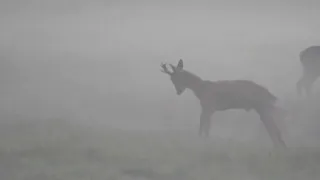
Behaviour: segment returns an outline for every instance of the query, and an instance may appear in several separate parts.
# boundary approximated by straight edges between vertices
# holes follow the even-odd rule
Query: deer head
[[[169,75],[172,82],[175,88],[178,95],[181,95],[185,90],[186,89],[184,77],[182,71],[183,73],[183,61],[184,60],[180,59],[176,67],[175,65],[169,64],[170,68],[171,66],[172,72],[168,70],[167,65],[162,63],[161,65],[162,69],[161,71],[164,73]]]

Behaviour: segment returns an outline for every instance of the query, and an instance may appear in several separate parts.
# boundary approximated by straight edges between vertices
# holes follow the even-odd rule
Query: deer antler
[[[171,68],[173,71],[174,72],[176,72],[176,67],[174,65],[170,64],[169,64]]]
[[[161,72],[171,75],[174,74],[168,70],[166,64],[162,63],[161,64],[162,69]]]

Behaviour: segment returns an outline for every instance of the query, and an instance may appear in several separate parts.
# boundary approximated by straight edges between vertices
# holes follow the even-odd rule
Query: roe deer
[[[274,105],[277,100],[278,99],[265,88],[249,80],[227,80],[215,81],[203,80],[199,77],[183,68],[183,61],[181,58],[176,66],[169,64],[172,70],[170,72],[166,64],[161,63],[162,72],[169,75],[176,91],[177,95],[181,95],[187,88],[192,90],[195,95],[200,101],[201,109],[199,133],[199,136],[203,136],[208,137],[209,135],[212,114],[217,111],[224,111],[230,109],[242,109],[247,111],[254,110],[259,114],[260,118],[264,125],[275,146],[286,147],[285,142],[282,140],[281,133],[274,121],[275,119],[275,115],[284,119],[288,113],[283,109]]]
[[[297,90],[298,95],[301,96],[303,95],[303,88],[306,96],[310,96],[312,92],[311,91],[313,85],[320,75],[320,46],[311,46],[307,48],[300,52],[300,64],[301,62],[303,72],[301,77],[296,84]]]

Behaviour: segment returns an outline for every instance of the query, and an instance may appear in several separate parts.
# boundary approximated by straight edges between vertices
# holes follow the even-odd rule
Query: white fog
[[[6,0],[0,3],[0,99],[0,161],[0,178],[5,179],[120,179],[218,179],[244,179],[248,180],[273,179],[318,179],[320,175],[319,145],[320,129],[318,100],[320,96],[317,82],[313,86],[314,98],[304,99],[297,95],[296,84],[303,72],[299,59],[300,52],[308,47],[319,44],[320,24],[318,20],[320,4],[314,1],[211,1],[153,1],[51,0],[39,1]],[[254,111],[230,110],[213,113],[209,139],[198,138],[198,132],[201,111],[199,102],[190,89],[178,96],[170,78],[161,72],[160,63],[170,63],[177,65],[179,59],[183,59],[185,69],[204,79],[213,81],[241,79],[250,80],[266,88],[279,99],[278,105],[288,110],[289,116],[281,125],[288,151],[277,151],[272,149],[272,143],[258,115]],[[153,175],[145,176],[147,171],[152,171]]]

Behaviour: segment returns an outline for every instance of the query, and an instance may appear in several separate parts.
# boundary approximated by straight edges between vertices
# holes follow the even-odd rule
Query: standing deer
[[[212,114],[217,111],[223,111],[231,109],[242,109],[246,111],[255,110],[259,115],[275,146],[286,147],[285,143],[282,139],[280,131],[274,121],[276,115],[282,118],[286,117],[286,112],[281,108],[274,106],[277,98],[265,88],[249,80],[231,80],[213,81],[203,80],[199,77],[183,68],[183,61],[181,58],[176,66],[169,64],[172,70],[170,72],[166,64],[161,63],[162,72],[169,75],[176,91],[177,95],[181,95],[187,88],[192,90],[195,95],[200,101],[201,109],[199,133],[199,137],[203,135],[207,138],[209,135]]]
[[[312,94],[311,90],[314,83],[318,78],[320,75],[320,46],[311,46],[307,48],[300,52],[300,62],[302,66],[303,70],[303,73],[301,77],[296,84],[297,88],[298,95],[302,96],[302,90],[304,89],[306,96],[308,96]]]

